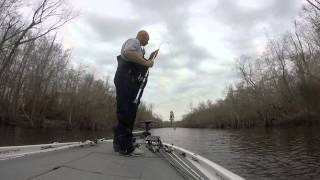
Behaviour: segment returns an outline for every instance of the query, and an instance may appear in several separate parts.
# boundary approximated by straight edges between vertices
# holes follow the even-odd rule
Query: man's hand
[[[158,54],[159,50],[160,49],[158,49],[154,51],[150,54],[149,59],[150,60],[155,59]]]
[[[155,60],[151,59],[147,61],[146,62],[146,66],[149,67],[153,67],[154,61]]]
[[[154,62],[154,58],[152,59],[147,60],[137,53],[133,51],[125,51],[124,54],[126,58],[130,61],[144,66],[151,67],[153,66]],[[153,56],[157,56],[159,50],[155,50],[157,51],[152,52],[150,56],[153,54]]]

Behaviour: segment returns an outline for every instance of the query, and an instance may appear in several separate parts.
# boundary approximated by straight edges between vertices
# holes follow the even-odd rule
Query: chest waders
[[[129,153],[134,150],[133,143],[133,137],[132,132],[138,108],[142,94],[147,82],[148,74],[148,68],[144,66],[135,63],[129,62],[125,60],[119,55],[117,57],[118,65],[114,80],[115,85],[116,89],[117,113],[118,124],[114,129],[114,150],[124,154]]]

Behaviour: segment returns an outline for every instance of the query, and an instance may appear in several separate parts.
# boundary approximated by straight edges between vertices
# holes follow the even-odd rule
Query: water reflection
[[[251,129],[233,130],[197,129],[178,128],[174,130],[170,128],[156,129],[152,130],[153,134],[160,135],[163,141],[183,147],[199,154],[215,162],[249,180],[258,180],[268,179],[281,180],[320,179],[320,132],[318,127],[298,127],[294,128]],[[53,129],[38,129],[14,128],[2,127],[0,130],[0,146],[34,144],[58,142],[79,141],[83,141],[87,139],[91,139],[105,137],[109,138],[113,135],[106,131],[93,132],[91,131],[69,131]]]
[[[90,139],[91,140],[97,138],[102,138],[104,137],[109,138],[113,135],[108,131],[97,131],[99,132],[91,131],[85,131],[87,130],[82,131],[76,130],[68,131],[61,129],[34,129],[18,127],[0,127],[0,146],[26,145],[33,144],[38,144],[58,142],[82,141]]]
[[[302,127],[296,127],[294,128],[253,129],[235,130],[223,130],[201,129],[184,129],[180,128],[175,131],[172,129],[159,129],[153,130],[154,134],[160,135],[164,141],[181,146],[198,153],[236,173],[247,179],[275,179],[279,180],[296,179],[320,179],[320,133],[318,128]]]

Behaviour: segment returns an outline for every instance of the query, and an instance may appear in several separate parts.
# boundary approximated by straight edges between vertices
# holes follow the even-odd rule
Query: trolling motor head
[[[143,133],[144,137],[150,136],[152,134],[149,132],[150,128],[150,124],[154,121],[149,120],[145,120],[147,121],[144,121],[145,125],[145,131]]]
[[[162,147],[162,143],[160,139],[160,136],[152,136],[150,132],[149,133],[150,128],[151,130],[150,125],[153,121],[149,120],[145,121],[144,120],[145,126],[145,131],[142,133],[145,138],[146,146],[150,151],[155,152],[159,152],[160,148]]]

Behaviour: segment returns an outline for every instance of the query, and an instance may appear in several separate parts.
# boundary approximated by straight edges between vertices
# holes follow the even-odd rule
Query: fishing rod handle
[[[149,70],[147,70],[147,71],[140,86],[139,90],[134,101],[132,102],[136,104],[138,103],[138,99],[139,99],[141,93],[145,83],[148,75],[149,74]]]

